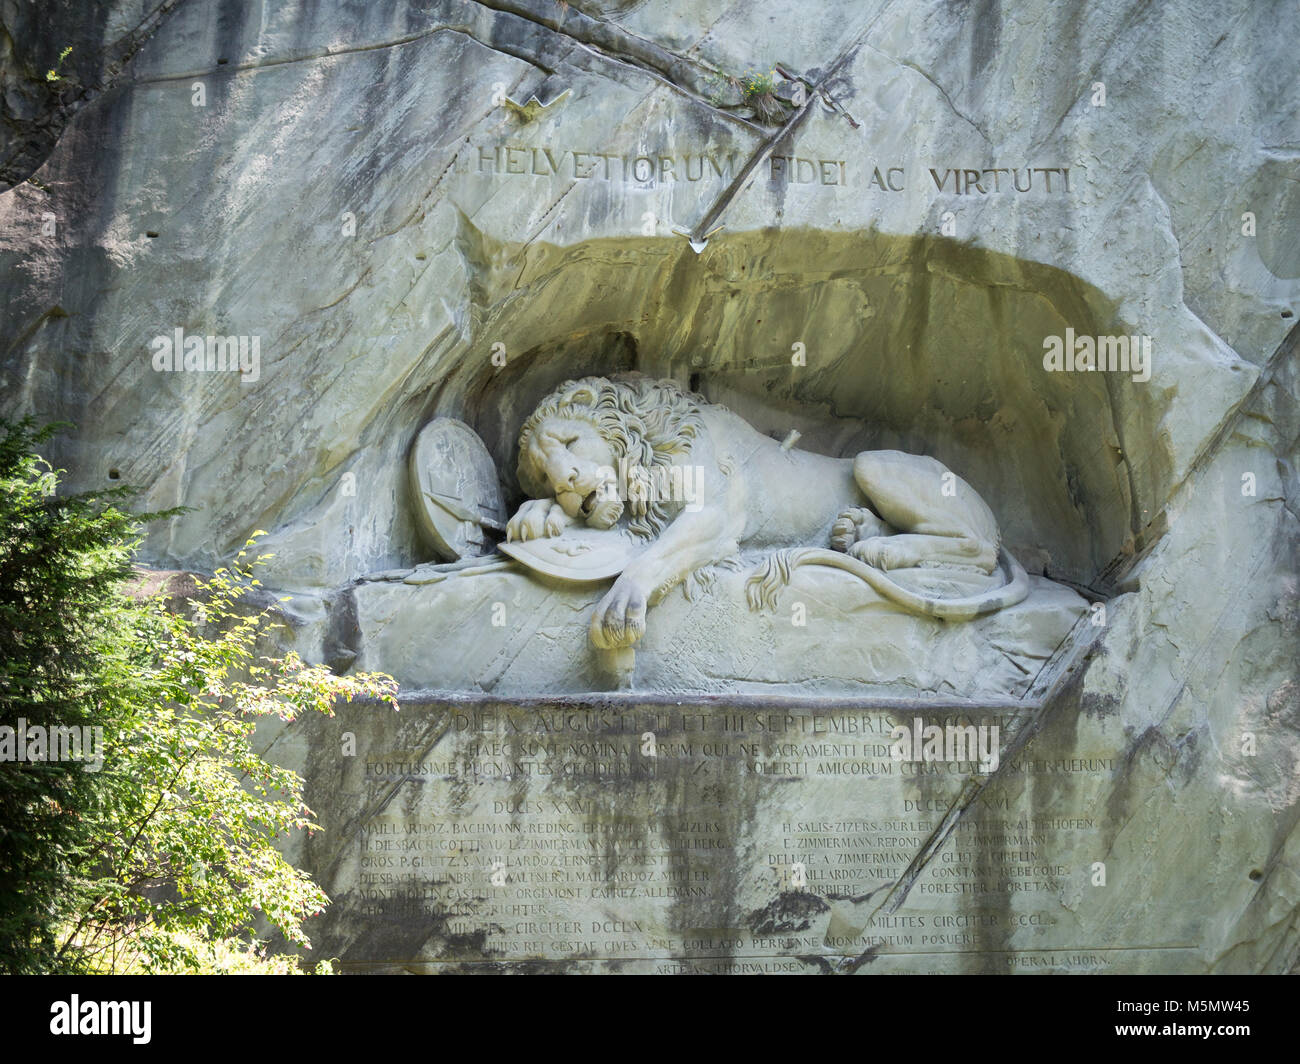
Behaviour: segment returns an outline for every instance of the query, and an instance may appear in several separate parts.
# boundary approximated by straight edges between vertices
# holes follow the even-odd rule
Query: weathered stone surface
[[[0,188],[8,189],[29,178],[51,152],[72,113],[110,89],[125,75],[133,58],[181,0],[166,0],[144,5],[126,0],[86,3],[75,0],[51,0],[45,3],[7,3],[0,13]]]
[[[841,457],[876,448],[931,455],[978,488],[1025,568],[1105,606],[1075,689],[1051,691],[1025,757],[1103,764],[1083,772],[1010,772],[1008,755],[984,793],[1006,799],[1004,820],[1092,819],[1032,846],[1036,861],[1069,867],[1047,890],[944,895],[971,941],[941,961],[887,943],[859,970],[1033,970],[1109,949],[1105,971],[1290,971],[1297,966],[1298,635],[1296,302],[1300,299],[1300,94],[1292,52],[1300,17],[1293,4],[1101,0],[1069,5],[703,3],[336,3],[176,4],[111,79],[103,76],[139,12],[117,4],[105,20],[35,22],[27,4],[4,26],[68,25],[76,77],[97,88],[75,109],[31,86],[63,44],[17,47],[1,61],[14,179],[48,151],[39,170],[0,197],[3,410],[77,423],[57,458],[73,487],[139,483],[150,507],[195,507],[151,532],[144,557],[157,568],[209,569],[229,559],[256,527],[271,530],[272,572],[302,652],[334,664],[410,670],[414,685],[573,693],[598,686],[559,665],[566,639],[576,641],[593,598],[544,593],[503,572],[424,585],[357,581],[433,560],[414,523],[405,466],[415,433],[435,415],[464,419],[487,443],[513,513],[515,432],[536,401],[564,379],[635,369],[680,381],[778,440],[797,428],[804,449]],[[691,949],[715,930],[794,927],[823,944],[761,947],[775,957],[863,957],[864,906],[764,879],[790,808],[807,820],[907,818],[906,801],[953,802],[959,779],[901,785],[771,781],[724,757],[717,790],[684,775],[691,759],[626,793],[602,781],[563,787],[613,821],[616,798],[643,839],[658,808],[690,822],[734,803],[707,903],[582,910],[580,922],[639,919],[654,931],[610,936],[653,965],[755,951],[753,944]],[[278,740],[338,800],[318,804],[345,858],[307,860],[340,898],[328,946],[369,965],[556,962],[573,951],[506,945],[485,900],[454,913],[449,879],[420,917],[361,913],[360,852],[340,834],[379,785],[325,733]],[[960,688],[949,670],[963,648],[929,643],[925,625],[857,604],[828,611],[885,638],[875,656],[891,692],[983,698],[1018,694],[1043,654],[1015,647],[1021,622],[1053,640],[1083,603],[1055,590],[1037,614],[982,620],[944,637],[1000,648],[997,668]],[[717,724],[689,626],[717,619],[698,640],[731,641],[738,586],[699,613],[674,591],[636,658]],[[489,804],[556,788],[555,782],[485,781],[460,768],[401,782],[379,824],[493,819]],[[474,634],[507,665],[496,675],[442,651],[437,639],[497,600],[554,611],[557,623],[525,644],[533,664],[488,623]],[[175,332],[259,338],[258,374],[154,372],[149,342]],[[1045,372],[1043,340],[1067,333],[1151,337],[1150,373]],[[739,636],[752,663],[720,679],[726,690],[829,689],[867,699],[850,673],[797,674],[804,635],[759,654]],[[379,760],[415,747],[441,711],[430,701],[393,722],[354,718],[363,747]],[[794,101],[793,74],[813,88],[807,107],[754,105],[729,78],[779,65],[777,100]],[[926,877],[941,883],[945,853],[996,852],[978,844],[924,852],[924,833],[897,830]],[[980,916],[1055,918],[995,934]],[[956,803],[957,834],[999,834]],[[612,845],[597,870],[605,878],[632,859]],[[452,731],[447,759],[472,760],[467,737]],[[500,711],[526,736],[531,705]],[[1091,886],[1094,861],[1107,863],[1107,887]],[[884,853],[879,829],[856,852]]]
[[[633,689],[687,694],[823,692],[910,696],[938,695],[971,698],[1022,698],[1088,607],[1076,593],[1041,579],[1029,600],[985,618],[959,624],[908,615],[844,572],[802,569],[772,612],[756,615],[748,608],[745,592],[746,571],[714,571],[710,593],[689,600],[683,591],[673,592],[652,611],[653,619],[636,650],[636,667],[630,679]],[[396,582],[361,584],[353,590],[360,654],[355,666],[359,670],[389,669],[410,690],[490,692],[499,695],[575,694],[619,687],[605,653],[591,646],[588,636],[592,609],[606,590],[548,588],[523,572],[508,570],[470,578],[452,577],[427,587]],[[468,625],[476,633],[471,641],[462,636]]]
[[[513,704],[489,701],[407,703],[401,714],[358,706],[318,730],[305,756],[315,788],[306,795],[327,827],[299,855],[336,900],[316,926],[317,944],[352,972],[512,971],[774,973],[1157,973],[1245,972],[1279,968],[1294,944],[1285,909],[1251,902],[1267,872],[1251,863],[1262,845],[1220,804],[1184,811],[1151,797],[1143,777],[1163,770],[1153,749],[1128,762],[1110,724],[1083,710],[1076,691],[1058,696],[1043,712],[1005,706],[900,708],[897,704],[717,699],[687,703],[614,699]],[[890,730],[921,716],[927,724],[1000,728],[1005,758],[991,777],[975,763],[898,763],[890,757]],[[360,740],[355,758],[337,758],[338,742],[351,732]],[[1158,853],[1182,854],[1176,885]],[[1193,901],[1215,893],[1217,920]]]

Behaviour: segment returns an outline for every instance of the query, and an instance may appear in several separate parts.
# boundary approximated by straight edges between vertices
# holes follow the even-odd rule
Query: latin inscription
[[[1024,814],[1018,801],[991,787],[976,798],[946,842],[923,866],[900,912],[879,913],[869,900],[900,882],[978,766],[973,762],[899,762],[891,756],[890,733],[911,716],[886,712],[732,712],[717,708],[630,712],[613,709],[449,711],[448,735],[431,750],[374,750],[360,764],[369,801],[400,785],[406,799],[387,803],[356,835],[349,919],[406,927],[415,941],[432,934],[448,943],[442,963],[620,960],[681,971],[802,971],[807,956],[918,955],[934,963],[971,954],[1006,954],[1005,971],[1034,966],[1012,936],[1052,932],[1059,920],[1061,892],[1080,886],[1089,869],[1067,855],[1098,831],[1094,818]],[[1107,776],[1116,768],[1111,758],[1011,758],[1001,765],[1006,779]],[[1015,715],[929,714],[936,723],[998,726],[1004,738],[1015,734]],[[1081,960],[1051,962],[1052,967],[1107,968],[1104,948]],[[862,809],[853,817],[816,816],[819,807]]]
[[[773,185],[857,188],[880,193],[904,192],[915,182],[936,194],[961,196],[1030,193],[1063,195],[1071,193],[1071,167],[1022,165],[1012,166],[907,167],[898,162],[804,156],[797,154],[770,154],[759,171]],[[590,180],[628,184],[648,188],[680,183],[730,183],[745,165],[746,156],[733,152],[702,152],[637,154],[543,146],[499,145],[495,147],[475,146],[471,160],[473,174],[496,177],[556,177],[577,182]]]

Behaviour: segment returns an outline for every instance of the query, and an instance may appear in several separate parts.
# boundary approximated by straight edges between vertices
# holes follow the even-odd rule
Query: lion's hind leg
[[[854,543],[847,553],[871,566],[884,570],[937,566],[947,566],[976,569],[985,573],[991,573],[997,563],[997,548],[987,542],[964,536],[946,536],[919,534],[900,534],[891,536],[873,537]]]
[[[854,479],[872,506],[890,525],[899,530],[900,535],[863,537],[849,549],[852,555],[882,570],[932,565],[967,567],[990,573],[996,565],[1000,536],[993,514],[972,487],[933,458],[894,451],[861,452],[854,460]]]

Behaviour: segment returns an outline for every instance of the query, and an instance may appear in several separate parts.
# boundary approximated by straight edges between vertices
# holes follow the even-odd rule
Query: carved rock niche
[[[333,640],[359,668],[389,670],[410,690],[488,692],[508,697],[599,692],[618,687],[671,694],[764,693],[1020,699],[1046,689],[1088,638],[1088,600],[1105,599],[1143,535],[1139,517],[1167,491],[1171,461],[1152,428],[1160,419],[1153,390],[1116,388],[1107,375],[1046,372],[1041,337],[1066,333],[1101,335],[1130,333],[1105,295],[1065,271],[935,238],[776,230],[714,239],[707,255],[696,255],[682,239],[602,239],[571,246],[491,246],[477,231],[463,237],[475,264],[472,340],[437,359],[446,370],[412,410],[405,447],[433,417],[455,417],[477,432],[498,472],[504,512],[514,515],[526,498],[516,476],[519,427],[542,399],[565,381],[633,372],[670,381],[735,414],[775,446],[797,434],[794,450],[845,459],[876,450],[929,456],[978,491],[996,517],[1005,549],[1030,573],[1031,592],[1023,603],[962,623],[909,614],[842,571],[802,568],[762,612],[747,603],[746,582],[770,552],[742,544],[734,564],[708,566],[652,603],[635,655],[602,654],[589,637],[590,618],[611,585],[561,586],[491,554],[466,568],[446,565],[424,537],[393,529],[410,546],[395,569],[355,583],[334,599]]]

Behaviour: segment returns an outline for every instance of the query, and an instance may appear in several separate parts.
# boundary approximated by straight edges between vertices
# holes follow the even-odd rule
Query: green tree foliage
[[[293,720],[305,712],[331,713],[336,700],[365,697],[396,708],[396,683],[381,673],[339,677],[294,655],[258,656],[273,611],[249,607],[259,585],[248,552],[258,532],[232,565],[197,583],[193,619],[169,610],[162,595],[134,597],[128,593],[136,520],[116,507],[128,492],[120,489],[59,498],[56,473],[33,452],[50,434],[7,425],[0,446],[0,723],[103,728],[103,766],[96,772],[84,761],[0,761],[0,971],[198,971],[210,967],[260,928],[272,928],[290,943],[309,948],[302,923],[328,902],[318,886],[284,860],[276,846],[292,832],[314,829],[298,775],[257,755],[251,739],[259,719]]]
[[[33,452],[54,433],[55,425],[36,433],[28,423],[4,426],[0,446],[0,726],[110,726],[101,661],[113,635],[104,620],[116,609],[117,589],[130,574],[131,518],[115,507],[128,493],[123,489],[58,498],[56,473]],[[0,969],[7,971],[46,971],[57,953],[56,928],[77,904],[74,872],[89,848],[85,815],[97,803],[103,780],[68,761],[0,762]]]

